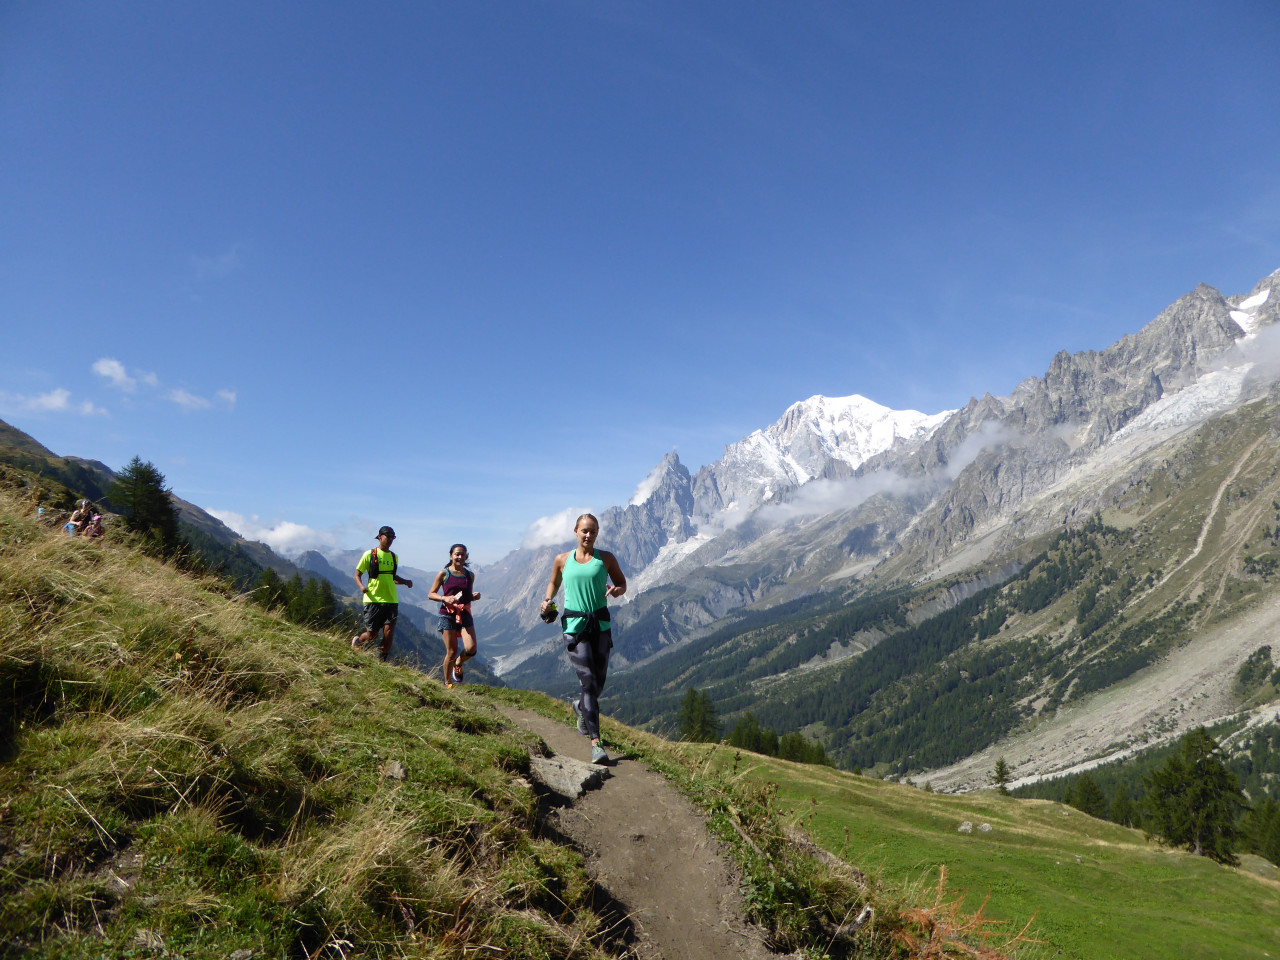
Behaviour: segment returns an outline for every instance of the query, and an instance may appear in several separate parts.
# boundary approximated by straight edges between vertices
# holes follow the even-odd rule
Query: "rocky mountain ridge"
[[[1160,313],[1153,321],[1104,350],[1057,354],[1044,375],[1023,380],[1007,398],[985,394],[958,410],[935,415],[895,413],[861,398],[812,398],[792,406],[778,422],[726,448],[725,457],[691,476],[673,453],[666,457],[628,505],[602,514],[602,546],[617,552],[634,589],[615,617],[628,641],[619,644],[622,662],[639,662],[690,639],[735,607],[782,601],[885,565],[906,581],[981,560],[997,546],[1061,524],[1106,502],[1111,472],[1161,439],[1236,404],[1274,378],[1269,329],[1280,316],[1280,270],[1246,294],[1226,297],[1203,283]],[[532,625],[532,603],[554,549],[541,556],[513,554],[494,566],[504,573],[493,596],[502,612],[483,625],[493,649],[517,663],[545,642],[545,632]]]
[[[894,411],[857,395],[841,398],[813,397],[792,405],[778,422],[726,447],[724,457],[691,475],[674,451],[666,455],[640,484],[628,504],[601,511],[602,547],[613,551],[630,579],[633,597],[661,581],[712,540],[724,546],[755,527],[751,519],[763,505],[781,505],[790,492],[812,481],[848,476],[867,459],[894,448],[907,448],[924,441],[949,413],[928,415],[913,411]],[[536,623],[536,606],[553,556],[573,546],[568,530],[563,543],[537,548],[522,548],[482,570],[493,603],[476,616],[502,669],[513,661],[510,655],[527,642],[539,645],[546,630]],[[757,599],[754,590],[732,590],[733,597],[714,601],[695,618],[709,623],[718,607],[723,611]],[[528,651],[521,651],[513,660],[520,661]]]

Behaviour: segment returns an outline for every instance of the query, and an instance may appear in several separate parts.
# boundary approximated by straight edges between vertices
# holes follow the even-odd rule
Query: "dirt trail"
[[[775,957],[763,944],[760,932],[742,920],[744,913],[738,879],[706,829],[702,816],[665,779],[632,758],[615,757],[608,780],[573,803],[551,811],[552,825],[571,840],[585,856],[595,880],[628,910],[637,937],[631,948],[641,960],[762,960]],[[554,754],[584,761],[590,757],[589,741],[569,725],[526,711],[502,708],[508,717],[543,739]]]
[[[1259,438],[1245,451],[1219,486],[1208,509],[1195,545],[1190,554],[1163,576],[1156,586],[1161,586],[1195,559],[1202,552],[1212,526],[1215,520],[1225,492],[1234,481],[1264,438]]]

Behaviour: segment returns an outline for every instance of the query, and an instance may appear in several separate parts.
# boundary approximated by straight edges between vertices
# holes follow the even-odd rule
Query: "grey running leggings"
[[[599,705],[598,698],[605,684],[610,652],[612,645],[611,632],[589,631],[581,635],[565,634],[564,638],[570,662],[580,682],[581,692],[580,708],[592,740],[599,738]]]

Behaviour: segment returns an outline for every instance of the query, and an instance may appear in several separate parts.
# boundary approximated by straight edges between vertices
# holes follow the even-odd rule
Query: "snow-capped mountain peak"
[[[758,433],[769,439],[796,469],[796,481],[804,482],[820,474],[826,459],[842,461],[855,468],[868,459],[888,449],[900,440],[922,440],[955,411],[929,415],[913,410],[893,410],[858,394],[845,397],[828,397],[816,395],[792,405],[778,422]]]
[[[711,516],[726,508],[747,509],[780,499],[787,490],[832,473],[833,468],[850,471],[901,442],[921,443],[955,411],[929,415],[913,410],[893,410],[857,394],[845,397],[814,396],[791,405],[777,422],[727,446],[722,459],[701,469],[693,482],[698,515]]]

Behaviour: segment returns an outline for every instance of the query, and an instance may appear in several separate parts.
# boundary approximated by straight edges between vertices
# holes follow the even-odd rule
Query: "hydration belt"
[[[584,626],[582,633],[587,634],[600,633],[611,630],[611,623],[608,608],[603,607],[591,613],[564,609],[561,618],[562,627],[566,625],[568,617],[584,618],[587,622]]]

